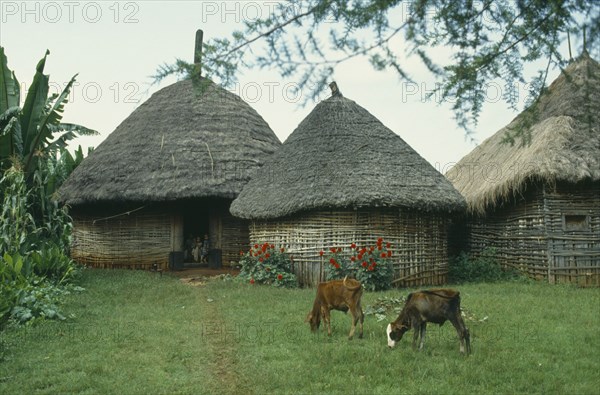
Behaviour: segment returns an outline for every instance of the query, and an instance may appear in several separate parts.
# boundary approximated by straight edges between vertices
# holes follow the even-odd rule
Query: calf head
[[[315,314],[313,314],[313,311],[309,311],[309,312],[305,320],[306,323],[307,321],[310,325],[311,331],[316,331],[320,326],[320,317]]]
[[[392,348],[395,347],[397,341],[400,341],[406,331],[407,332],[410,328],[409,322],[400,322],[396,321],[389,324],[388,325],[386,330],[387,334],[388,347]]]

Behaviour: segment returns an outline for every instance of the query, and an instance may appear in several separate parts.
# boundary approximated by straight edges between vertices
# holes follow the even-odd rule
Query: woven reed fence
[[[99,220],[98,216],[82,215],[73,215],[74,220],[73,233],[73,243],[71,247],[71,256],[77,263],[99,268],[116,268],[149,269],[154,263],[166,270],[168,266],[168,255],[171,250],[171,215],[158,213],[133,213],[129,215],[123,215],[113,218]]]
[[[318,255],[321,250],[327,251],[333,247],[347,248],[353,242],[360,246],[374,245],[380,236],[392,244],[391,250],[396,284],[409,287],[425,285],[438,285],[446,282],[448,267],[447,219],[437,216],[398,210],[361,210],[357,211],[324,211],[307,213],[289,218],[270,221],[253,221],[250,226],[250,243],[268,242],[283,247],[293,256],[295,272],[303,285],[315,286],[325,280],[324,271],[325,260]]]
[[[533,278],[547,281],[551,283],[573,283],[585,286],[600,285],[600,183],[573,185],[563,184],[552,187],[533,188],[520,199],[516,204],[498,209],[484,217],[472,218],[468,225],[468,247],[472,253],[478,254],[486,247],[495,247],[501,266],[514,268]]]

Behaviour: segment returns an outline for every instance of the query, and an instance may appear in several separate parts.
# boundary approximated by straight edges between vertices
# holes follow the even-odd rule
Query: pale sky
[[[56,92],[66,84],[74,74],[78,75],[63,121],[81,124],[101,132],[99,137],[78,139],[75,144],[98,146],[134,109],[150,97],[152,93],[176,81],[174,77],[152,87],[150,77],[163,62],[172,63],[177,58],[193,61],[195,30],[204,29],[204,39],[227,37],[235,30],[243,29],[242,21],[266,15],[274,1],[30,1],[0,1],[0,41],[7,55],[10,69],[14,71],[21,85],[22,101],[34,74],[35,66],[46,50],[50,50],[45,69]],[[338,67],[335,73],[335,79],[342,93],[365,108],[401,137],[442,173],[474,148],[473,143],[466,141],[464,131],[457,127],[449,105],[424,101],[425,91],[433,89],[433,80],[418,59],[406,58],[403,65],[416,82],[416,86],[400,81],[394,72],[374,71],[365,59],[354,59]],[[312,102],[301,108],[302,100],[289,89],[296,81],[283,79],[275,70],[246,70],[239,78],[239,85],[233,89],[265,119],[282,142],[315,106]],[[517,114],[502,101],[500,84],[488,89],[488,100],[484,108],[474,137],[480,142],[510,122]],[[450,55],[451,51],[447,49],[434,54],[441,59]],[[521,87],[520,110],[527,94],[526,87]],[[548,83],[558,76],[559,70],[551,70]],[[329,97],[327,90],[319,93],[321,98]],[[598,59],[598,52],[591,51],[594,58]],[[400,38],[397,43],[402,52],[402,43]]]

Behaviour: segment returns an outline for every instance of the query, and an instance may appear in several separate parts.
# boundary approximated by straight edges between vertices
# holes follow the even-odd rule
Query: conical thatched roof
[[[231,207],[231,213],[242,218],[255,219],[277,218],[308,210],[372,207],[401,207],[418,210],[451,212],[465,209],[464,200],[448,181],[406,143],[371,114],[353,101],[335,93],[332,97],[318,104],[289,137],[282,146],[265,164],[244,188]]]
[[[169,201],[189,198],[212,197],[235,198],[255,170],[282,144],[262,117],[239,97],[205,79],[201,83],[184,80],[164,88],[154,94],[117,127],[115,131],[86,158],[60,189],[60,200],[72,205],[102,202],[153,201]]]
[[[551,183],[559,181],[576,182],[587,180],[600,181],[600,65],[585,52],[578,60],[571,63],[557,79],[552,83],[535,108],[535,124],[530,128],[531,140],[529,145],[521,146],[501,143],[507,130],[513,130],[527,114],[522,112],[507,126],[489,138],[462,159],[446,174],[454,185],[465,197],[470,212],[483,214],[487,208],[491,208],[508,197],[518,194],[530,180]]]

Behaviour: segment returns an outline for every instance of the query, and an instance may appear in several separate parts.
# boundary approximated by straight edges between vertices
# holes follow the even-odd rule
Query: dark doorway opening
[[[198,266],[202,264],[194,258],[193,250],[196,240],[203,241],[204,235],[209,233],[209,205],[205,204],[201,201],[185,203],[183,221],[185,250],[184,253],[184,266],[189,267]]]

